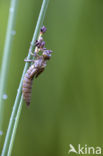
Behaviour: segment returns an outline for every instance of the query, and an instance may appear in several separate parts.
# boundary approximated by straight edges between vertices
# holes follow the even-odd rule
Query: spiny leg
[[[32,53],[31,51],[30,54],[36,58],[39,56],[37,52]]]
[[[34,60],[28,59],[27,58],[23,60],[26,62],[34,62]]]

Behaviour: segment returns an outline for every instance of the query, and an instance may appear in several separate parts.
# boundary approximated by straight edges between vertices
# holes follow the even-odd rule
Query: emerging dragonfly
[[[47,64],[47,62],[51,57],[52,50],[51,52],[51,50],[47,50],[45,47],[45,43],[42,36],[45,32],[46,30],[47,29],[43,26],[40,31],[39,37],[38,39],[35,43],[36,48],[35,49],[34,53],[30,53],[34,56],[35,56],[35,61],[34,59],[32,60],[25,60],[23,61],[29,62],[33,62],[33,63],[29,68],[26,73],[24,77],[22,89],[23,95],[23,97],[25,101],[28,106],[30,105],[31,98],[32,86],[33,79],[34,77],[37,78],[44,70]],[[41,51],[41,56],[40,54]]]

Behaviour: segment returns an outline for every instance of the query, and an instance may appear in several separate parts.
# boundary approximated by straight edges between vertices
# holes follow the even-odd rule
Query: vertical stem
[[[14,141],[16,133],[17,128],[19,121],[20,116],[23,104],[23,97],[21,97],[20,103],[18,108],[16,118],[15,116],[15,121],[12,133],[10,142],[8,150],[7,156],[10,156],[12,151]]]
[[[5,92],[6,81],[8,68],[9,63],[10,59],[10,55],[12,42],[13,36],[15,33],[13,29],[14,29],[14,27],[16,16],[17,4],[18,0],[11,0],[11,6],[10,4],[9,14],[8,23],[6,36],[4,48],[2,63],[1,68],[0,83],[0,131],[2,128],[3,118],[4,106],[3,101],[4,103],[3,99],[3,95]]]
[[[25,73],[29,65],[30,64],[26,63],[24,69],[21,79],[17,94],[14,104],[10,119],[8,128],[7,133],[6,135],[4,144],[1,156],[6,156],[7,152],[9,153],[10,150],[10,154],[7,155],[10,156],[12,150],[12,144],[14,143],[12,143],[14,139],[16,132],[14,131],[16,131],[20,114],[18,110],[20,109],[21,112],[21,110],[22,104],[21,105],[20,103],[20,107],[19,106],[19,99],[21,102],[20,101],[21,104],[22,103],[22,99],[21,92],[22,87],[22,83],[24,76]],[[37,23],[33,36],[31,44],[28,55],[27,59],[30,59],[30,51],[33,51],[36,39],[37,39],[38,35],[39,35],[40,29],[43,23],[45,15],[49,0],[43,0],[42,6],[40,12]],[[16,117],[18,118],[18,120],[15,120],[15,116]],[[10,148],[8,152],[8,149],[10,143]],[[15,127],[16,124],[16,129]],[[20,99],[21,96],[21,100]],[[11,141],[10,139],[11,137]],[[17,112],[17,115],[16,114]]]

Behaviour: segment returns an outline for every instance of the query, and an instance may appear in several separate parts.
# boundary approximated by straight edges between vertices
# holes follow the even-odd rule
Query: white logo
[[[68,153],[75,152],[73,153],[78,153],[75,149],[72,144],[68,145],[70,146],[70,148],[68,152]]]
[[[98,155],[102,153],[102,151],[101,147],[97,146],[99,147],[94,147],[92,146],[90,147],[85,144],[84,146],[81,146],[79,143],[76,150],[75,147],[71,144],[69,144],[69,149],[68,154],[70,154],[72,152],[78,154],[98,154]]]

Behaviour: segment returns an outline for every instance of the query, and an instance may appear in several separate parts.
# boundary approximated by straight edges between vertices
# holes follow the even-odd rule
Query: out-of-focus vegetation
[[[53,55],[44,73],[39,78],[35,80],[33,85],[32,100],[31,104],[29,108],[24,104],[16,136],[15,143],[12,155],[18,156],[35,156],[33,155],[42,156],[63,156],[68,155],[69,144],[72,144],[76,146],[79,144],[84,145],[84,144],[97,146],[101,146],[103,143],[103,135],[102,137],[103,125],[102,121],[103,115],[103,51],[103,1],[91,0],[92,1],[86,0],[51,0],[49,5],[44,23],[48,30],[46,34],[45,33],[46,46],[54,51]],[[10,67],[8,73],[7,92],[8,98],[5,102],[5,117],[3,131],[3,135],[0,139],[2,142],[0,149],[1,150],[6,132],[10,116],[17,91],[17,90],[24,65],[24,59],[27,55],[30,44],[42,1],[33,0],[27,1],[21,0],[19,4],[17,15],[16,28],[15,26],[16,34],[13,43],[11,56]],[[6,30],[10,1],[8,0],[0,0],[0,64],[1,62]]]

